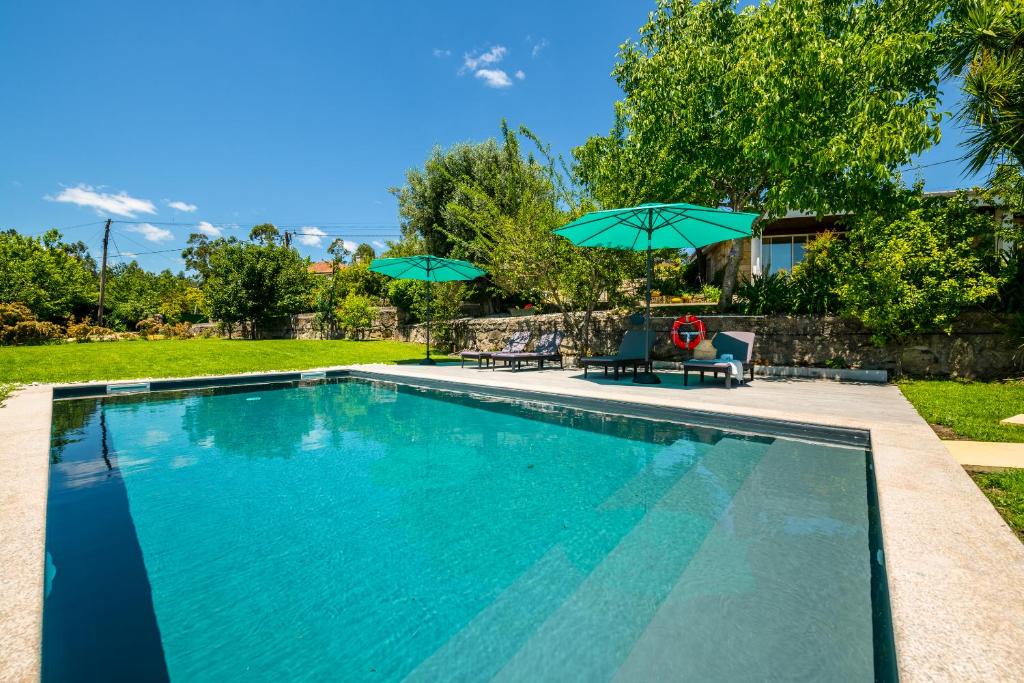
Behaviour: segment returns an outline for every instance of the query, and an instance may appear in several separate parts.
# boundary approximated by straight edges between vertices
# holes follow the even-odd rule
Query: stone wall
[[[259,337],[263,339],[320,339],[325,337],[316,325],[316,314],[304,313],[274,320],[259,330]],[[373,327],[358,331],[351,335],[339,330],[328,337],[335,339],[396,339],[400,315],[395,307],[379,307],[376,323]],[[196,334],[209,333],[210,330],[218,330],[218,323],[204,323],[192,326],[192,332]],[[244,337],[244,331],[237,326],[230,335],[221,331],[221,337],[238,339]]]
[[[1019,375],[1023,370],[1020,357],[1015,355],[1016,345],[999,330],[999,321],[988,315],[972,314],[963,316],[950,335],[942,333],[925,334],[912,338],[903,348],[893,345],[878,347],[871,342],[869,333],[857,321],[831,317],[803,316],[701,316],[709,333],[725,330],[756,332],[755,361],[759,365],[824,367],[832,366],[894,371],[901,363],[903,372],[912,375],[933,375],[987,378]],[[500,349],[512,332],[529,329],[535,336],[563,327],[561,314],[521,317],[462,318],[453,323],[454,348]],[[593,353],[614,353],[624,330],[631,328],[628,318],[599,312],[592,320]],[[652,356],[658,360],[680,361],[689,357],[689,352],[678,349],[671,343],[670,332],[674,317],[656,317],[651,320],[658,339]],[[395,339],[424,343],[425,339],[424,325],[397,326]],[[563,354],[572,355],[570,344],[563,344]]]

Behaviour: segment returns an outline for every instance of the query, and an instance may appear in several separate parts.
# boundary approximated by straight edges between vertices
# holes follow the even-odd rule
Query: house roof
[[[332,263],[328,261],[321,261],[317,262],[314,262],[309,265],[307,269],[309,273],[321,275],[330,275],[333,271]],[[343,267],[345,264],[339,264]]]

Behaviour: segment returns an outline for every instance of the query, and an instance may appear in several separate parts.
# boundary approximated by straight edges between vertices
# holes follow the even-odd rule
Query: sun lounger
[[[506,366],[510,366],[517,372],[524,363],[537,363],[539,368],[543,371],[545,362],[552,361],[558,361],[560,368],[564,368],[563,361],[559,348],[564,336],[561,332],[548,333],[541,336],[532,352],[499,352],[492,355],[492,369],[496,368],[498,362],[503,362]]]
[[[632,368],[635,377],[638,367],[644,367],[649,371],[645,357],[648,350],[645,346],[648,335],[645,331],[632,330],[625,333],[616,354],[612,355],[584,357],[580,359],[580,363],[583,367],[585,377],[587,376],[588,368],[592,366],[603,368],[606,377],[610,367],[613,371],[614,380],[618,380],[620,369],[624,371],[628,368]],[[650,333],[650,346],[652,346],[655,338],[654,334]]]
[[[464,350],[459,353],[462,363],[462,367],[465,367],[465,363],[467,359],[476,359],[478,363],[478,368],[490,365],[492,358],[495,353],[517,353],[525,351],[531,335],[529,331],[520,331],[511,335],[503,348],[499,352],[472,350]]]
[[[716,333],[711,343],[716,352],[717,358],[706,360],[690,360],[683,363],[684,385],[688,385],[688,375],[690,371],[698,371],[703,383],[705,374],[711,372],[716,378],[719,373],[724,373],[726,387],[731,388],[734,378],[743,383],[749,370],[749,381],[753,381],[754,367],[752,360],[755,334],[750,332],[723,332]],[[731,360],[725,360],[722,356],[731,356]]]

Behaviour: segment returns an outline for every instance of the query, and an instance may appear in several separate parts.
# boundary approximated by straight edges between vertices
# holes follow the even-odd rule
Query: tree
[[[992,240],[993,226],[992,219],[978,212],[965,192],[947,200],[923,198],[919,190],[907,195],[895,210],[866,213],[857,216],[847,236],[848,243],[847,256],[851,261],[838,286],[842,312],[857,318],[870,330],[875,343],[890,341],[901,343],[915,333],[940,329],[948,332],[963,308],[978,304],[994,296],[997,290]]]
[[[342,239],[334,239],[328,248],[328,252],[331,256],[331,273],[325,277],[321,276],[317,281],[314,290],[314,305],[316,313],[316,323],[323,337],[332,337],[337,328],[337,309],[340,301],[345,295],[344,284],[337,274],[344,268],[344,260],[350,255]]]
[[[508,187],[515,187],[518,198],[513,210],[491,196],[486,188],[467,183],[462,186],[463,195],[472,199],[463,204],[450,203],[449,212],[472,229],[469,240],[458,247],[465,253],[472,254],[497,286],[508,292],[515,292],[534,302],[549,302],[561,313],[563,330],[577,354],[583,355],[590,351],[590,327],[594,311],[602,304],[634,303],[635,299],[621,288],[624,280],[641,272],[640,259],[635,253],[618,250],[578,247],[551,231],[592,208],[544,144],[526,128],[520,128],[520,135],[536,145],[542,164],[530,156],[523,160],[518,135],[503,126],[503,157],[522,159],[515,173],[507,176]]]
[[[0,303],[23,302],[38,319],[49,321],[62,321],[73,315],[81,317],[90,314],[98,295],[96,266],[83,243],[65,243],[57,230],[50,230],[40,237],[29,237],[10,230],[0,233]]]
[[[352,254],[352,264],[368,264],[376,257],[376,253],[372,246],[366,243],[360,243]]]
[[[190,240],[192,250],[186,257],[186,263],[194,262],[207,273],[202,285],[203,294],[207,300],[211,316],[230,328],[239,323],[248,324],[250,337],[257,338],[259,329],[271,319],[307,310],[310,304],[311,284],[307,270],[308,262],[295,251],[281,243],[280,234],[274,226],[266,224],[253,227],[247,244],[230,237],[210,241]]]
[[[480,143],[460,143],[446,150],[436,147],[422,167],[408,171],[405,186],[390,189],[398,200],[403,239],[415,236],[423,238],[426,252],[439,256],[453,255],[458,258],[472,258],[473,255],[458,251],[458,244],[464,245],[472,241],[473,227],[465,222],[464,217],[451,211],[452,206],[466,207],[473,205],[475,192],[466,192],[467,187],[483,192],[505,216],[515,214],[522,197],[523,166],[529,162],[492,138]],[[502,137],[508,137],[507,125],[502,121]]]
[[[661,0],[637,41],[624,44],[614,74],[626,97],[616,105],[617,122],[610,135],[592,139],[574,152],[579,162],[578,177],[600,202],[629,205],[646,201],[687,201],[774,216],[791,208],[817,212],[860,210],[887,196],[879,192],[898,179],[898,168],[939,139],[939,116],[935,111],[940,69],[947,55],[937,25],[945,3],[938,0],[861,2],[850,0],[778,0],[737,11],[734,0]],[[730,303],[743,242],[733,240],[723,280],[721,307]]]
[[[969,169],[973,172],[981,171],[990,162],[998,162],[1009,156],[1017,167],[1024,165],[1024,4],[997,0],[967,0],[957,5],[953,25],[957,44],[950,63],[950,73],[958,75],[963,74],[964,103],[958,116],[972,131],[965,143],[968,149]]]

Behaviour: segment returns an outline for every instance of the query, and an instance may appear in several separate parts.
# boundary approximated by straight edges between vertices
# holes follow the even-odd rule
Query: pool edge
[[[44,581],[46,504],[49,480],[49,457],[52,417],[52,388],[48,386],[30,386],[15,390],[0,408],[0,536],[4,560],[0,565],[0,681],[36,681],[40,678]]]
[[[1024,667],[1024,652],[1018,646],[1024,635],[1024,548],[940,441],[895,387],[878,387],[879,397],[899,419],[878,425],[866,420],[855,404],[843,404],[841,412],[832,415],[804,413],[816,424],[865,430],[870,433],[880,516],[885,544],[885,563],[899,676],[905,681],[928,680],[1009,680]],[[334,366],[328,369],[343,377],[347,368],[377,376],[386,381],[403,381],[432,371],[418,367],[372,365],[366,366]],[[708,412],[729,416],[771,418],[772,410],[733,406]],[[294,373],[259,373],[255,375],[225,376],[220,379],[243,378],[251,384],[257,376],[275,378]],[[484,394],[494,387],[460,379],[456,380]],[[604,395],[633,404],[644,403],[628,395],[617,396],[613,390]],[[574,391],[563,389],[536,393],[572,396]],[[43,444],[48,455],[49,425]],[[9,646],[0,629],[0,645]],[[6,675],[0,659],[0,679]],[[41,501],[45,516],[45,488]],[[679,403],[686,408],[686,396]]]

